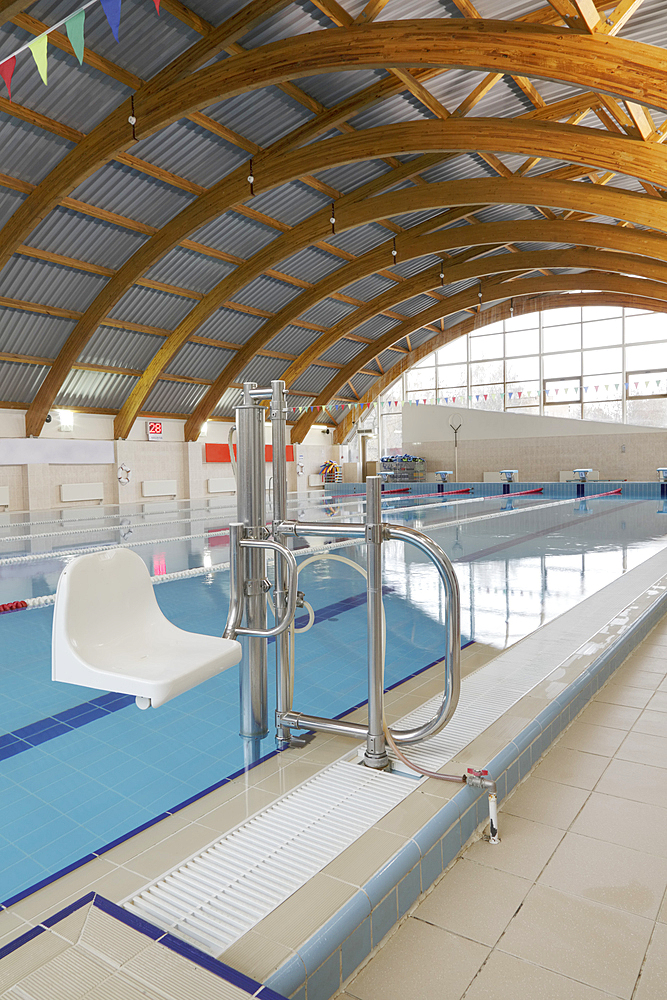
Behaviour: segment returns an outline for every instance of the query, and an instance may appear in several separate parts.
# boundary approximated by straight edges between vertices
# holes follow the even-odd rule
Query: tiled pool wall
[[[400,489],[409,489],[409,495],[437,494],[441,485],[443,493],[469,489],[472,497],[496,496],[502,494],[502,483],[459,482],[446,484],[430,482],[423,483],[386,484],[384,492]],[[661,483],[657,481],[645,482],[613,481],[589,481],[585,485],[585,496],[622,489],[622,495],[627,498],[653,500],[661,500]],[[542,489],[542,496],[557,499],[577,498],[577,482],[558,483],[554,482],[518,482],[511,484],[510,493],[516,493],[536,489]],[[366,493],[366,483],[343,483],[326,487],[324,493],[326,497],[335,497]],[[457,499],[457,495],[452,495],[452,500]]]
[[[309,938],[267,981],[267,985],[294,1000],[329,1000],[457,857],[488,820],[487,792],[466,786],[459,791],[332,917]],[[591,699],[667,611],[667,590],[614,642],[600,655],[486,765],[496,781],[499,801],[503,800],[529,773],[563,731],[584,709]]]

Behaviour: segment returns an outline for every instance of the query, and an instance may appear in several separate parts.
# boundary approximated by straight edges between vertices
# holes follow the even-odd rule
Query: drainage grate
[[[415,780],[378,771],[340,760],[222,839],[126,903],[125,908],[163,928],[173,929],[216,955],[223,951],[333,860],[415,789]]]

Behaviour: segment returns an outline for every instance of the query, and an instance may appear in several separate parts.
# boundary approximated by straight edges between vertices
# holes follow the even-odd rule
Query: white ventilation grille
[[[167,876],[160,879],[124,905],[127,909],[165,929],[173,929],[214,954],[221,953],[367,831],[415,788],[415,780],[378,771],[340,760]]]

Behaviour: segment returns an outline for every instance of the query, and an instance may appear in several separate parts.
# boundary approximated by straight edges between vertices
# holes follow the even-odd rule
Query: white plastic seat
[[[119,549],[77,557],[62,571],[56,594],[52,640],[52,680],[136,696],[139,707],[158,706],[239,662],[242,646],[236,641],[182,630],[168,620],[158,606],[149,572],[140,556],[130,550]]]

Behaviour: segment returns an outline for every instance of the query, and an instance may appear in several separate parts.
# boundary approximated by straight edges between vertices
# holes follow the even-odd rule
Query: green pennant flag
[[[69,40],[76,56],[81,65],[83,62],[85,45],[84,36],[85,10],[83,9],[76,13],[66,21],[65,26]]]
[[[28,47],[32,55],[42,80],[45,85],[47,84],[47,42],[48,38],[47,34],[42,34],[29,43]]]

